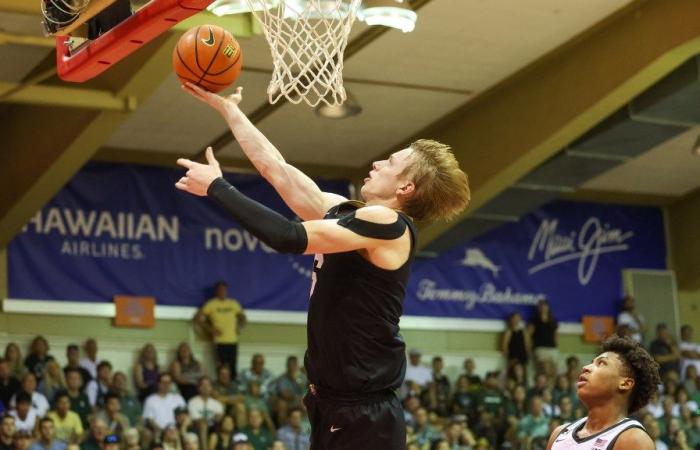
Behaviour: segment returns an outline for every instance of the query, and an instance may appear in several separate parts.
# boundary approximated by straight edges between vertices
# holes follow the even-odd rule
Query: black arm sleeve
[[[306,250],[308,242],[306,231],[301,223],[289,220],[280,214],[253,200],[243,194],[224,179],[220,177],[211,183],[207,192],[208,196],[215,200],[230,216],[246,229],[263,242],[280,253],[294,253],[301,254]]]

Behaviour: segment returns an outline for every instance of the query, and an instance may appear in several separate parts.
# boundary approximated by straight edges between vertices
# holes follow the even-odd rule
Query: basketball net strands
[[[273,71],[272,78],[267,90],[269,101],[272,105],[284,97],[291,103],[297,104],[303,101],[313,108],[322,102],[331,106],[341,104],[347,99],[342,77],[343,57],[349,35],[360,5],[361,0],[280,0],[276,7],[269,8],[270,0],[246,0],[262,27],[270,48],[273,61]]]
[[[343,56],[351,29],[362,0],[245,0],[262,27],[270,48],[273,61],[273,75],[267,91],[270,104],[284,98],[295,105],[304,101],[313,108],[322,102],[332,106],[343,103],[346,99],[342,76]],[[152,0],[132,14],[78,46],[74,45],[75,40],[70,34],[92,17],[98,18],[128,0],[41,0],[45,19],[44,23],[47,33],[56,34],[57,73],[64,81],[83,82],[93,78],[175,25],[206,8],[214,0]]]

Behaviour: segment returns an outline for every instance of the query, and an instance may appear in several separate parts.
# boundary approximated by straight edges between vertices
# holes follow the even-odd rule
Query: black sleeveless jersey
[[[416,230],[411,219],[399,211],[399,216],[409,227],[411,238],[411,249],[406,263],[396,270],[385,270],[374,265],[355,251],[340,253],[316,255],[307,326],[308,348],[304,359],[309,381],[331,396],[361,398],[366,395],[400,387],[403,381],[406,367],[405,344],[399,333],[399,319],[402,313],[407,282],[415,251]],[[345,202],[330,209],[324,219],[337,219],[357,209],[362,203],[356,202]]]

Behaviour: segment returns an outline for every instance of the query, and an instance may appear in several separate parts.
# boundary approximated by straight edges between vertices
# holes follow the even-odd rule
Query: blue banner
[[[210,199],[197,197],[176,190],[174,184],[183,175],[181,170],[140,166],[91,163],[84,168],[40,211],[34,216],[8,248],[9,294],[11,298],[26,299],[85,301],[110,301],[114,295],[155,296],[159,305],[198,306],[212,294],[209,290],[216,280],[227,280],[229,292],[247,308],[299,311],[307,310],[312,261],[310,256],[292,256],[278,254],[238,226]],[[289,217],[294,217],[270,185],[259,176],[226,174],[226,178],[246,194]],[[317,181],[323,190],[347,196],[349,183]]]
[[[198,306],[211,294],[208,290],[216,280],[227,280],[230,293],[247,308],[289,311],[307,310],[312,257],[279,255],[237,225],[210,200],[177,191],[173,184],[182,175],[180,170],[139,166],[91,163],[79,172],[24,228],[8,247],[9,295],[16,299],[58,300],[110,302],[114,295],[155,296],[159,305]],[[582,315],[614,315],[618,310],[623,268],[665,269],[666,254],[662,216],[659,208],[635,207],[556,201],[510,224],[504,225],[434,258],[415,261],[407,292],[404,314],[420,316],[499,319],[516,310],[528,317],[539,299],[548,298],[560,321],[579,321]],[[292,214],[262,177],[250,175],[226,175],[243,192],[291,218]],[[322,189],[348,196],[348,183],[318,181]]]
[[[626,268],[664,269],[666,258],[664,226],[660,209],[559,201],[555,201],[513,223],[501,226],[476,239],[445,252],[435,259],[418,261],[414,266],[405,306],[405,314],[448,317],[503,318],[517,310],[527,318],[534,312],[532,306],[542,298],[549,299],[554,313],[560,321],[577,322],[584,315],[617,315],[622,294],[622,270]]]

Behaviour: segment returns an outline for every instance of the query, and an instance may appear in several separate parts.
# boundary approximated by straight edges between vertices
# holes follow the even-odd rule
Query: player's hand
[[[242,87],[239,86],[234,93],[228,96],[224,97],[206,90],[196,85],[189,82],[186,82],[181,88],[199,100],[209,105],[221,113],[224,113],[227,108],[231,106],[237,107],[242,100]]]
[[[219,163],[215,158],[211,147],[208,147],[205,153],[208,164],[202,164],[183,158],[177,159],[177,164],[182,166],[188,169],[184,176],[175,184],[176,188],[199,196],[206,196],[208,188],[215,179],[221,177],[222,173]]]

